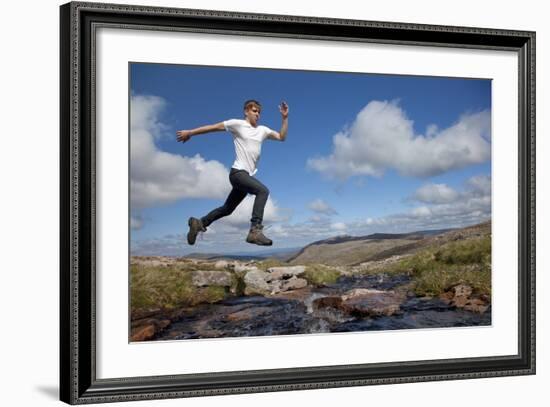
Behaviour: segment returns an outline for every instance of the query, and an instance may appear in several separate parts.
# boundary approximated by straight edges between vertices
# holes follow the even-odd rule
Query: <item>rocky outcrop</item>
[[[488,296],[481,296],[477,297],[473,295],[473,288],[465,284],[459,284],[452,287],[440,296],[440,299],[454,307],[463,309],[467,311],[483,314],[489,309],[490,299]]]
[[[149,324],[144,326],[139,327],[132,331],[131,340],[132,342],[143,341],[149,340],[154,338],[156,332],[155,325],[153,324]]]
[[[267,272],[270,273],[272,279],[277,280],[285,279],[298,276],[303,274],[306,270],[306,266],[297,265],[299,266],[277,267],[272,267],[267,269]]]
[[[384,291],[369,289],[359,288],[346,293],[342,297],[342,310],[348,313],[356,315],[373,316],[390,316],[399,312],[401,303],[404,301],[404,296],[391,291]]]
[[[295,267],[275,267],[271,268],[266,272],[257,269],[248,271],[244,277],[244,282],[246,286],[244,293],[247,295],[271,295],[286,291],[304,288],[307,286],[307,280],[296,277],[305,272],[305,266],[297,266]]]
[[[334,308],[340,310],[349,315],[377,317],[378,316],[390,316],[399,312],[405,297],[402,293],[397,293],[393,291],[383,291],[371,289],[359,288],[347,292],[343,295],[339,296],[331,296],[319,298],[313,301],[313,310],[319,310],[325,308]]]
[[[279,292],[280,291],[284,292],[285,291],[300,289],[304,288],[308,285],[307,280],[306,280],[302,278],[298,278],[294,276],[287,280],[283,280],[281,283]]]
[[[246,273],[244,277],[244,282],[246,286],[244,291],[245,295],[266,295],[271,292],[271,288],[267,281],[269,274],[266,272],[259,270],[253,270]]]
[[[131,337],[131,342],[145,341],[153,339],[156,335],[171,325],[171,321],[168,319],[159,319],[149,318],[151,319],[140,320],[132,322]]]

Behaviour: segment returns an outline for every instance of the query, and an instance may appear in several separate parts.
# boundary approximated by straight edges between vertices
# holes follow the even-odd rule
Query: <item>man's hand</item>
[[[289,108],[287,103],[283,101],[279,106],[279,109],[283,119],[286,119],[288,116],[289,112]]]
[[[177,136],[177,141],[185,143],[187,141],[191,138],[191,130],[180,130],[176,132]]]

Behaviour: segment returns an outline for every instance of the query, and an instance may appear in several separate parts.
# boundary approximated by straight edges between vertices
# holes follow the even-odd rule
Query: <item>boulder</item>
[[[260,270],[252,270],[248,271],[244,277],[244,282],[246,286],[244,291],[245,295],[257,295],[255,294],[264,295],[271,293],[271,288],[267,281],[268,277],[268,273]]]
[[[390,316],[399,312],[404,299],[404,295],[390,291],[384,291],[369,289],[354,289],[341,296],[342,302],[339,308],[349,314],[365,316]]]
[[[283,281],[280,287],[280,291],[284,292],[285,291],[300,289],[306,287],[308,283],[307,280],[293,276],[292,278]]]
[[[246,287],[244,291],[246,295],[252,295],[257,294],[261,295],[276,294],[282,292],[303,288],[307,286],[307,280],[299,278],[294,275],[278,271],[271,273],[258,270],[251,270],[246,273],[244,280]]]
[[[303,266],[283,266],[281,267],[274,267],[268,268],[267,272],[270,273],[272,280],[279,280],[289,278],[296,276],[296,277],[304,273],[307,267]]]
[[[131,341],[144,341],[152,339],[155,335],[157,330],[156,331],[155,325],[151,323],[147,325],[138,327],[137,329],[133,330],[131,337]]]
[[[194,286],[198,287],[213,286],[217,286],[230,287],[232,284],[232,278],[231,273],[226,271],[214,270],[197,270],[192,272],[192,282]]]

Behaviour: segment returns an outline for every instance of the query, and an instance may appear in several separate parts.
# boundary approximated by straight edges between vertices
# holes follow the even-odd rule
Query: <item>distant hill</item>
[[[218,253],[191,253],[182,257],[189,258],[207,260],[236,260],[243,261],[262,260],[272,258],[283,260],[283,261],[300,250],[300,248],[285,248],[283,249],[274,249],[257,252],[246,253],[246,252],[224,254]]]
[[[412,233],[398,234],[379,233],[363,236],[339,236],[314,242],[306,246],[294,255],[286,260],[291,264],[297,264],[320,263],[328,265],[345,265],[349,266],[359,264],[363,262],[383,259],[395,255],[411,253],[433,244],[441,244],[442,240],[451,240],[457,236],[469,234],[473,230],[478,230],[482,233],[490,232],[490,221],[482,224],[460,229],[448,229],[417,231]]]
[[[233,260],[246,261],[257,260],[261,260],[265,257],[259,256],[250,255],[230,254],[204,253],[191,253],[182,257],[185,258],[207,260],[211,261],[214,260]]]
[[[220,253],[192,253],[183,257],[188,258],[213,261],[218,260],[257,261],[268,259],[275,259],[295,265],[313,263],[337,266],[353,266],[364,262],[380,260],[397,255],[410,254],[432,245],[439,245],[447,241],[459,239],[473,235],[483,235],[491,232],[491,222],[489,221],[477,225],[456,229],[425,230],[408,233],[378,233],[362,236],[341,235],[313,242],[302,248],[268,249],[256,252],[243,252],[226,254]]]

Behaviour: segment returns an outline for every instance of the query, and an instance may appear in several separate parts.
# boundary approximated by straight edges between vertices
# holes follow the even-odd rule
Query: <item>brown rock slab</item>
[[[383,291],[368,289],[355,289],[342,296],[342,303],[339,308],[350,314],[357,314],[367,316],[390,316],[395,314],[400,311],[401,305],[404,300],[404,295],[390,291]]]
[[[485,313],[489,307],[487,303],[480,299],[472,299],[464,306],[464,310],[481,314]]]
[[[147,324],[149,325],[139,327],[135,329],[131,336],[131,341],[144,341],[152,339],[155,335],[156,333],[156,329],[154,324]]]
[[[308,283],[306,279],[301,278],[293,277],[292,278],[288,280],[284,280],[281,284],[280,289],[280,291],[286,291],[300,289],[306,287]]]

